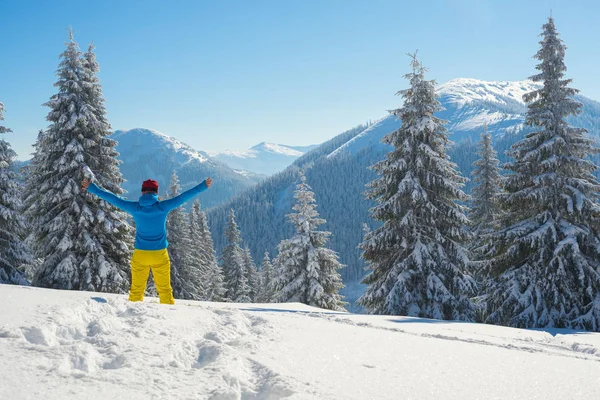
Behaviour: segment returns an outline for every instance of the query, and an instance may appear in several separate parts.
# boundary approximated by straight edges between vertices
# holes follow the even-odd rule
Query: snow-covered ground
[[[61,291],[0,284],[0,399],[280,399],[596,399],[600,398],[600,334],[582,332],[534,331],[475,324],[437,321],[402,317],[358,315],[328,312],[298,304],[234,304],[179,301],[173,306],[158,305],[153,297],[142,303],[128,303],[124,295]]]

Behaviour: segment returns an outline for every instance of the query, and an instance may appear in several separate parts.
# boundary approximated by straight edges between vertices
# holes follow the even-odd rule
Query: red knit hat
[[[145,181],[142,184],[142,191],[151,191],[158,192],[158,182],[150,179]]]

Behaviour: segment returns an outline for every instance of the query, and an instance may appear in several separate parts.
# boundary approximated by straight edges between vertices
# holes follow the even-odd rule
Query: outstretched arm
[[[212,178],[208,178],[198,185],[187,191],[175,197],[161,202],[161,204],[165,210],[170,211],[182,205],[186,202],[190,200],[198,194],[211,186],[212,182]]]
[[[123,199],[119,197],[114,194],[104,190],[100,188],[96,185],[90,180],[84,179],[82,182],[82,190],[86,190],[113,205],[127,212],[132,213],[136,202]]]

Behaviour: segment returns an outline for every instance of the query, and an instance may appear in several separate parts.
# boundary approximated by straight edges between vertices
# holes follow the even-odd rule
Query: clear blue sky
[[[22,160],[29,158],[38,130],[46,127],[47,108],[42,106],[54,93],[55,71],[67,37],[67,27],[72,26],[81,49],[94,40],[110,121],[114,129],[145,127],[159,130],[202,150],[244,149],[263,141],[295,145],[319,143],[366,120],[379,118],[401,103],[395,93],[407,85],[402,76],[409,70],[407,53],[419,49],[420,58],[429,69],[429,78],[442,82],[461,76],[489,80],[521,80],[533,74],[541,27],[552,9],[559,31],[567,45],[567,73],[584,95],[600,101],[600,83],[598,79],[600,23],[600,6],[594,1],[529,0],[454,0],[441,1],[363,0],[312,0],[112,1],[58,1],[0,0],[0,99],[7,108],[5,125],[15,131],[5,136]]]

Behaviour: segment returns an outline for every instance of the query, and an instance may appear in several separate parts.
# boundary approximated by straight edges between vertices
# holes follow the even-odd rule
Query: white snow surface
[[[394,316],[373,316],[331,312],[298,304],[237,304],[179,301],[174,305],[161,305],[152,297],[141,303],[129,303],[124,295],[54,290],[0,284],[0,399],[246,399],[600,399],[600,334],[557,330],[525,330],[478,324],[440,321]]]

